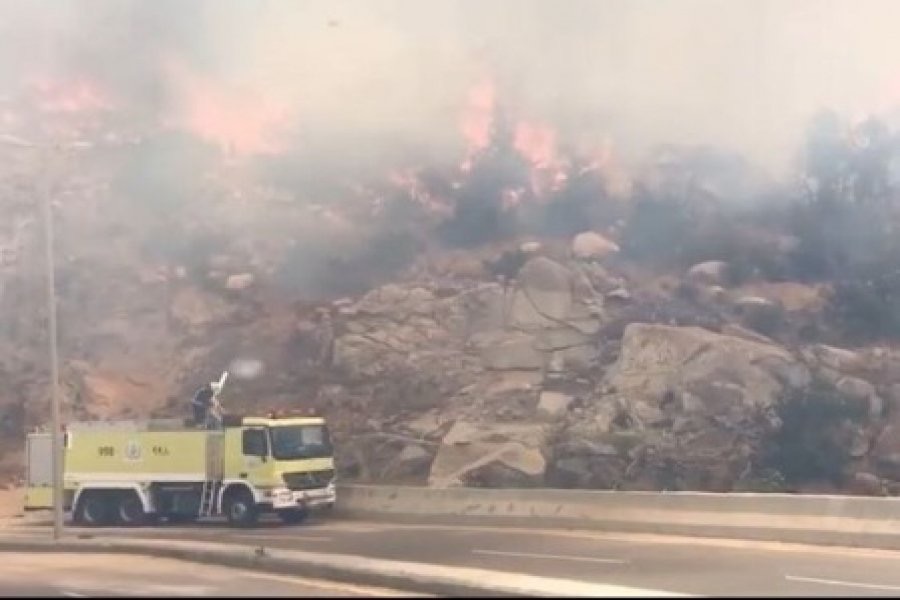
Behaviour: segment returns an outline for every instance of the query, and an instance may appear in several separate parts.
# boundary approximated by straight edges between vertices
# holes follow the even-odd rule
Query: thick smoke
[[[48,66],[57,73],[83,73],[102,81],[130,105],[157,108],[176,123],[190,112],[186,77],[214,83],[223,92],[208,99],[229,120],[225,97],[247,96],[233,111],[246,117],[252,106],[264,106],[284,117],[276,133],[310,156],[340,155],[342,168],[365,169],[402,154],[426,160],[461,151],[458,116],[466,92],[479,77],[491,77],[508,106],[521,117],[552,123],[571,145],[611,137],[621,153],[635,154],[664,142],[728,146],[771,168],[782,169],[793,155],[805,124],[817,110],[826,107],[857,116],[890,109],[900,90],[900,62],[894,24],[900,16],[900,5],[890,0],[676,0],[571,0],[563,3],[534,0],[495,0],[491,1],[339,0],[296,2],[288,0],[140,1],[65,0],[51,3],[6,0],[0,7],[0,71],[8,84]]]

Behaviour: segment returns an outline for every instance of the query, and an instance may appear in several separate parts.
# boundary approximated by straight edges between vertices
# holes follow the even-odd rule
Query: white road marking
[[[900,585],[873,584],[816,578],[787,575],[785,575],[785,580],[806,583],[815,583],[825,585],[838,586],[887,591],[900,591]]]
[[[77,592],[69,591],[61,591],[62,595],[66,597],[70,597],[77,598],[86,597],[86,595]]]
[[[397,591],[381,588],[367,587],[321,580],[317,580],[271,574],[267,573],[243,573],[245,577],[272,581],[276,581],[293,585],[335,590],[346,593],[350,592],[381,597],[407,597],[412,595]]]
[[[326,542],[330,541],[334,538],[322,536],[277,536],[257,534],[238,534],[235,540],[255,540],[272,542],[273,541],[305,541]]]
[[[472,553],[476,554],[534,558],[538,558],[584,562],[612,564],[624,564],[629,561],[621,559],[588,557],[583,556],[563,555],[501,551],[481,549],[473,549]]]

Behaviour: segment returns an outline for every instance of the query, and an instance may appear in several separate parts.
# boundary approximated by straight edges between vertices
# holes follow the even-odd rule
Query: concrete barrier
[[[620,532],[645,533],[900,549],[900,499],[839,496],[808,496],[781,494],[742,494],[626,492],[535,489],[488,489],[345,485],[338,490],[337,514],[345,516],[460,525],[503,525],[539,528],[596,529]]]

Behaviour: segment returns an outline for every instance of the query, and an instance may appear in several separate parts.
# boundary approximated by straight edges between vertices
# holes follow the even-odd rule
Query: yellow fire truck
[[[117,525],[134,526],[153,523],[162,518],[169,522],[186,522],[205,517],[223,515],[235,526],[252,526],[261,514],[274,512],[286,523],[302,522],[311,509],[330,508],[336,502],[333,451],[325,421],[319,417],[268,417],[225,416],[216,429],[199,429],[187,421],[174,419],[74,423],[67,426],[63,440],[64,506],[76,524],[91,526]],[[52,439],[49,431],[28,434],[26,444],[27,475],[26,510],[52,508]]]

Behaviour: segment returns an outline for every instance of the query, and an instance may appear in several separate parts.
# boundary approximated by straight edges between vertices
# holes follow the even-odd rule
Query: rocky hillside
[[[47,158],[6,145],[2,146],[0,260],[0,477],[19,477],[23,433],[48,417],[42,248],[36,198],[43,184],[53,193],[64,408],[67,420],[186,414],[191,392],[227,368],[235,374],[222,400],[232,410],[260,412],[275,408],[316,408],[331,419],[343,479],[452,486],[552,486],[608,489],[727,490],[840,490],[871,494],[896,493],[900,484],[900,368],[896,225],[896,191],[887,169],[895,134],[868,124],[850,136],[822,121],[813,129],[800,184],[765,182],[742,162],[704,148],[664,148],[628,172],[609,157],[533,162],[501,132],[461,164],[421,170],[355,185],[296,186],[287,167],[234,161],[208,147],[169,133],[99,119],[86,130],[96,147],[83,157]]]
[[[333,348],[328,354],[336,382],[325,387],[318,403],[324,410],[354,417],[341,440],[343,473],[363,480],[475,486],[545,486],[650,490],[821,489],[835,486],[876,494],[887,486],[896,461],[891,407],[900,385],[900,354],[881,347],[858,352],[819,345],[788,348],[739,323],[770,313],[789,316],[770,287],[769,298],[710,288],[711,264],[697,267],[684,276],[698,296],[709,300],[682,303],[602,266],[608,246],[592,233],[597,253],[583,253],[577,238],[567,258],[531,247],[515,279],[504,283],[474,282],[454,288],[423,282],[392,284],[373,290],[355,302],[335,305]]]

